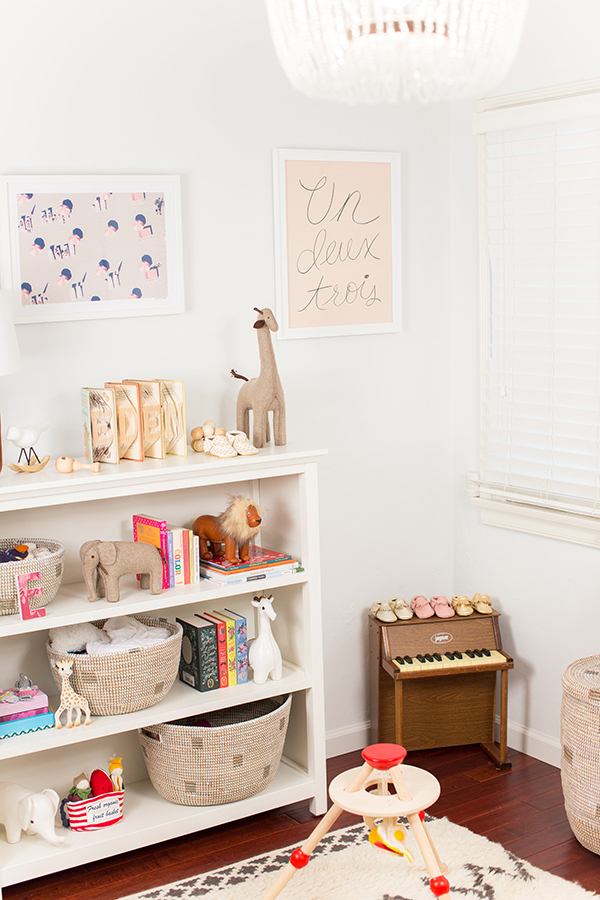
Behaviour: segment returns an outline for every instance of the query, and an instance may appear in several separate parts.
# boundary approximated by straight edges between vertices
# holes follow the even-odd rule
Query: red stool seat
[[[388,770],[393,767],[402,763],[408,753],[402,746],[390,743],[381,743],[368,746],[362,752],[363,759],[376,770]]]

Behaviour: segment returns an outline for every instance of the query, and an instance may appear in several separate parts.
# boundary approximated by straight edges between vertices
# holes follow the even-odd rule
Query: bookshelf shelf
[[[62,476],[50,467],[32,476],[0,475],[0,528],[5,536],[52,534],[65,545],[65,576],[59,592],[42,617],[23,622],[18,615],[0,616],[0,687],[9,687],[23,670],[54,700],[56,692],[45,649],[49,628],[126,615],[145,614],[174,620],[177,616],[226,608],[241,612],[248,620],[249,639],[256,635],[251,597],[264,591],[274,595],[277,618],[273,628],[284,658],[283,679],[256,686],[255,682],[201,693],[177,680],[162,702],[133,714],[92,718],[91,725],[57,731],[53,729],[0,740],[0,781],[16,781],[38,791],[51,786],[64,798],[78,772],[107,767],[109,758],[114,754],[123,756],[126,791],[123,822],[97,832],[66,833],[66,842],[56,848],[37,836],[24,836],[15,846],[3,843],[0,886],[5,886],[306,799],[316,815],[327,810],[317,488],[317,464],[325,451],[271,447],[254,456],[222,460],[195,453],[189,457],[103,467],[98,476],[85,471]],[[206,581],[164,591],[156,596],[140,590],[134,576],[121,578],[119,603],[88,602],[79,562],[79,545],[89,539],[127,539],[133,513],[150,513],[157,505],[169,511],[169,520],[187,520],[198,509],[218,512],[231,492],[243,492],[267,510],[261,534],[263,545],[292,554],[305,567],[302,572],[226,586]],[[273,782],[263,791],[241,802],[209,807],[184,807],[169,803],[157,794],[148,779],[136,732],[141,727],[287,693],[293,694],[291,716],[281,764]]]

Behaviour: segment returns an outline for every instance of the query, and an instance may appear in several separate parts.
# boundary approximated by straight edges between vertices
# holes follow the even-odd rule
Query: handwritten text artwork
[[[287,325],[289,333],[306,329],[315,334],[314,329],[326,329],[325,333],[359,333],[370,330],[395,330],[399,268],[398,240],[394,233],[394,216],[400,213],[394,206],[393,179],[395,175],[392,162],[328,158],[320,159],[286,158],[284,173],[285,210],[284,214],[287,305]]]
[[[18,233],[19,286],[22,307],[79,303],[112,304],[159,300],[167,296],[167,256],[164,194],[160,192],[99,192],[79,191],[75,188],[55,192],[30,192],[17,194],[17,218],[13,225]]]

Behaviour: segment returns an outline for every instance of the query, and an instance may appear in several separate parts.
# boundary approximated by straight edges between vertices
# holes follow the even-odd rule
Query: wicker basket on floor
[[[561,713],[561,777],[566,811],[569,823],[577,840],[585,847],[595,853],[600,855],[600,656],[592,656],[574,662],[565,669],[562,678],[563,691]]]
[[[288,725],[292,698],[291,694],[286,697],[269,698],[205,714],[202,718],[210,727],[194,726],[199,717],[139,729],[138,734],[152,784],[161,796],[172,803],[189,806],[206,806],[226,803],[244,799],[264,789],[274,777],[279,766]]]
[[[163,699],[171,688],[178,673],[182,636],[182,626],[178,623],[172,623],[164,619],[141,616],[134,617],[144,625],[166,628],[171,633],[170,637],[151,645],[117,653],[97,655],[74,653],[58,653],[53,649],[49,639],[46,646],[49,662],[67,658],[73,662],[72,686],[76,692],[87,699],[93,715],[116,715],[133,712],[150,707]],[[51,665],[53,676],[57,686],[61,688],[61,679],[55,668]],[[106,620],[92,623],[101,628]]]
[[[0,615],[11,615],[19,612],[19,604],[15,576],[39,571],[41,577],[32,583],[32,587],[41,589],[41,594],[30,599],[31,610],[47,606],[55,596],[62,581],[64,566],[64,546],[60,542],[43,538],[0,538],[0,550],[8,550],[19,545],[34,544],[39,548],[45,548],[50,551],[50,555],[39,557],[29,556],[25,559],[12,562],[0,563]]]

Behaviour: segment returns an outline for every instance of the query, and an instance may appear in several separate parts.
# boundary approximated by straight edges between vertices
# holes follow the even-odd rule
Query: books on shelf
[[[105,382],[104,387],[113,389],[115,393],[117,431],[119,458],[140,461],[144,461],[141,408],[141,394],[139,385],[133,382],[125,383]]]
[[[134,540],[150,543],[158,547],[163,557],[163,588],[174,587],[194,583],[200,580],[199,563],[199,540],[190,529],[172,525],[165,520],[139,514],[135,514],[133,518],[133,528]]]
[[[235,564],[229,563],[224,555],[216,556],[209,560],[201,560],[201,566],[225,574],[232,574],[258,568],[262,569],[282,565],[299,565],[291,555],[250,544],[249,551],[249,561]]]
[[[188,616],[178,616],[176,621],[181,624],[183,632],[179,672],[179,677],[182,682],[202,692],[248,682],[248,654],[247,621],[244,616],[231,610],[226,609],[209,613],[193,613]]]
[[[117,433],[117,412],[115,390],[111,388],[81,388],[84,446],[84,455],[86,462],[120,463]]]
[[[271,569],[267,569],[245,572],[236,573],[229,575],[225,575],[206,568],[201,564],[200,568],[201,577],[210,581],[224,586],[242,583],[249,583],[263,580],[275,577],[304,571],[302,567],[296,563],[295,565],[274,567]]]
[[[279,576],[302,571],[300,564],[291,555],[252,545],[249,547],[250,559],[246,562],[235,564],[229,563],[224,556],[214,557],[210,560],[200,560],[200,572],[202,577],[216,582],[223,585],[261,580],[273,576]]]

